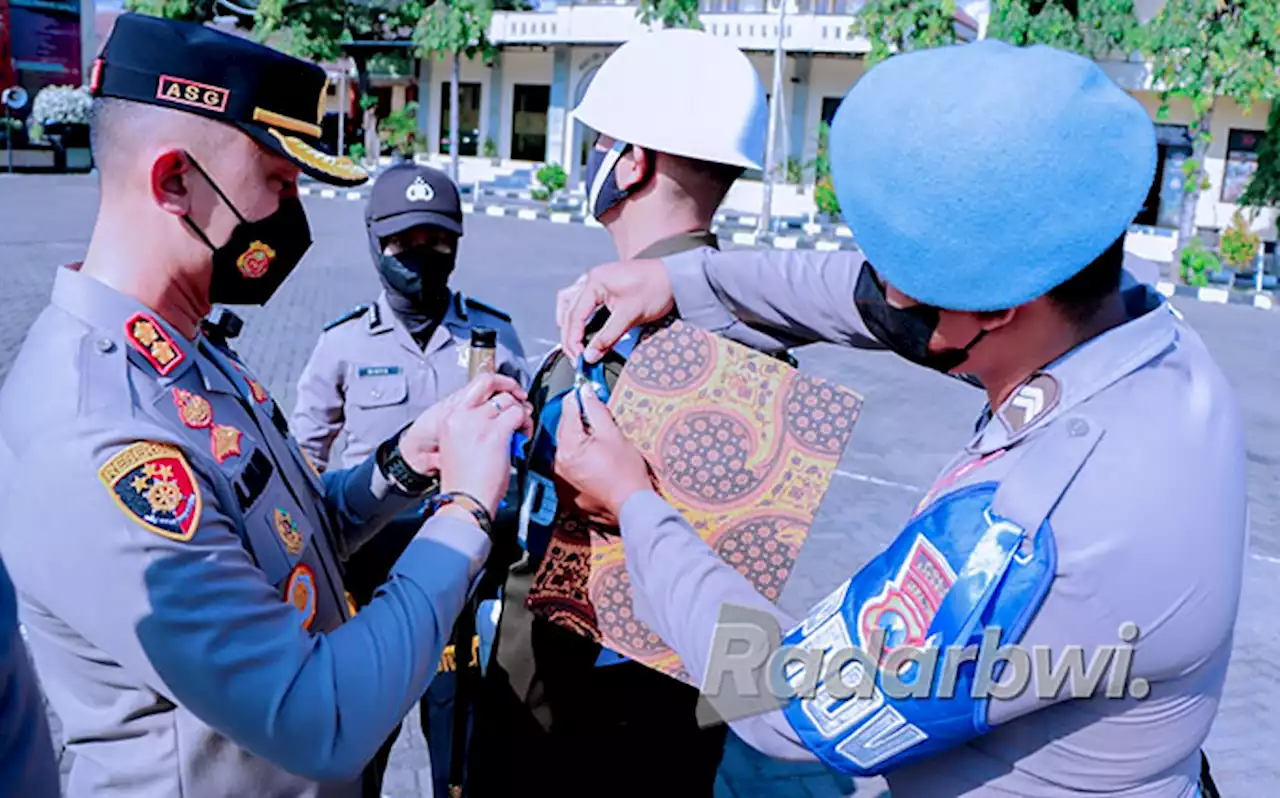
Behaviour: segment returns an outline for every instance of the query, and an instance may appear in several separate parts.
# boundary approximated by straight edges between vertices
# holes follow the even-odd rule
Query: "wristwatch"
[[[399,440],[404,431],[403,428],[398,434],[380,444],[376,454],[376,464],[384,476],[403,492],[412,496],[421,496],[439,488],[439,474],[421,474],[409,466],[400,453]]]

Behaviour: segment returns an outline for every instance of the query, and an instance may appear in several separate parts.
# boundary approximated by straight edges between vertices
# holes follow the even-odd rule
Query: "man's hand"
[[[561,331],[561,345],[566,355],[573,359],[582,353],[588,363],[595,363],[634,325],[660,320],[674,308],[673,289],[661,260],[629,260],[604,264],[589,271],[571,286],[560,291],[557,298],[557,323]],[[589,346],[583,350],[585,327],[595,311],[602,306],[608,307],[610,317],[599,332],[595,333]]]
[[[641,454],[616,425],[606,407],[592,391],[574,390],[564,397],[561,420],[557,432],[557,451],[554,465],[556,476],[577,491],[576,504],[587,514],[596,518],[617,518],[623,505],[637,492],[652,489],[653,485],[647,464]],[[583,412],[590,429],[584,429],[581,419]]]
[[[479,375],[464,387],[428,408],[419,417],[402,435],[399,442],[401,454],[407,464],[418,473],[429,474],[439,470],[439,440],[443,424],[452,413],[461,408],[475,408],[483,406],[499,395],[506,395],[518,405],[527,400],[527,394],[515,380],[499,374],[484,373]]]
[[[511,469],[510,454],[512,436],[518,430],[527,435],[532,435],[531,406],[507,392],[500,392],[479,403],[465,401],[453,409],[440,427],[438,456],[441,492],[463,492],[480,501],[493,517],[506,491]]]

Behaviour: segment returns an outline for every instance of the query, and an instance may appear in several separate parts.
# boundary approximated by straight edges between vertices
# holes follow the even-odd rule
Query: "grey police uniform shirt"
[[[468,380],[469,335],[472,327],[488,327],[497,331],[496,369],[526,386],[529,378],[524,351],[509,318],[489,306],[455,292],[445,317],[422,348],[388,306],[385,293],[363,312],[348,315],[324,330],[297,384],[297,401],[289,424],[301,447],[322,471],[329,466],[334,444],[341,435],[344,439],[343,468],[365,460],[380,443],[417,418],[426,409],[465,386]]]
[[[927,798],[963,796],[1195,796],[1200,766],[1199,751],[1216,714],[1227,669],[1246,553],[1247,525],[1243,425],[1231,388],[1197,335],[1146,285],[1124,292],[1131,319],[1071,352],[1015,391],[995,413],[985,413],[978,431],[941,475],[921,505],[978,481],[1003,481],[1027,462],[1052,463],[1076,435],[1099,436],[1094,449],[1049,515],[1057,547],[1056,579],[1021,641],[1027,647],[1048,645],[1056,656],[1068,645],[1083,646],[1087,662],[1097,646],[1119,643],[1120,624],[1131,621],[1139,628],[1131,675],[1150,681],[1147,698],[1038,699],[1034,687],[1011,699],[992,699],[988,709],[990,733],[885,775],[893,795]],[[731,252],[665,258],[679,311],[720,316],[710,329],[737,340],[767,337],[867,346],[870,336],[851,299],[862,259],[854,253]],[[674,648],[699,684],[705,675],[714,626],[722,603],[772,611],[786,631],[797,623],[768,602],[697,537],[674,509],[651,491],[633,496],[619,513],[628,569],[636,595],[637,615]],[[776,758],[813,760],[779,710],[730,724],[752,746]],[[1034,494],[1038,480],[1019,479]]]
[[[67,794],[143,798],[247,796],[277,798],[360,795],[360,771],[427,688],[454,621],[488,553],[488,538],[474,525],[443,517],[430,520],[401,557],[378,597],[355,616],[341,588],[341,560],[416,499],[396,492],[371,462],[318,476],[292,439],[274,402],[249,370],[203,338],[185,339],[144,306],[72,267],[57,271],[51,303],[34,322],[0,393],[0,550],[16,586],[33,656],[50,702],[63,722],[66,746],[75,753]]]
[[[3,710],[0,714],[0,795],[27,798],[57,798],[61,794],[59,773],[52,745],[48,721],[40,689],[19,629],[16,595],[5,565],[0,561],[0,706]]]

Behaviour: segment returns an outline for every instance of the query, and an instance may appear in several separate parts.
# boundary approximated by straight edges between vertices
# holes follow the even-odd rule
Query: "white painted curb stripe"
[[[550,219],[553,223],[564,224],[571,223],[572,219],[571,214],[562,212],[559,212],[550,214]]]
[[[1225,289],[1202,287],[1197,290],[1197,298],[1199,301],[1223,304],[1229,303],[1229,292]]]
[[[484,209],[487,216],[505,216],[505,208],[498,206],[489,206]]]
[[[520,209],[517,213],[517,217],[522,220],[537,220],[537,213],[535,210],[527,209]]]
[[[775,249],[788,250],[793,250],[797,249],[798,239],[791,237],[776,237],[773,241],[773,246]]]
[[[824,241],[817,241],[815,244],[815,250],[822,251],[837,251],[841,248],[838,242]]]

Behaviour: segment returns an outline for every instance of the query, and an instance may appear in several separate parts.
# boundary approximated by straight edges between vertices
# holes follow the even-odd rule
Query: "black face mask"
[[[915,305],[904,308],[893,307],[887,300],[883,285],[869,263],[865,264],[855,285],[854,300],[862,318],[872,335],[904,359],[940,372],[947,373],[959,366],[967,359],[969,352],[987,331],[982,329],[964,348],[953,348],[931,353],[927,347],[939,320],[939,310],[933,306]],[[953,375],[973,385],[976,378]]]
[[[588,211],[598,220],[609,210],[643,187],[652,175],[652,157],[646,160],[646,171],[637,182],[625,189],[619,188],[614,171],[617,162],[632,146],[619,140],[609,149],[603,151],[593,147],[589,152],[585,175]]]
[[[222,200],[240,220],[225,244],[216,248],[202,230],[185,214],[182,219],[213,252],[209,301],[216,304],[243,305],[264,305],[297,265],[312,243],[309,226],[304,208],[297,197],[281,198],[276,211],[261,219],[252,222],[245,219],[207,173],[188,152],[186,157],[211,185]]]
[[[455,267],[456,252],[443,252],[428,245],[421,245],[406,249],[394,255],[377,254],[376,258],[381,280],[386,288],[424,309],[435,304],[449,294],[448,281]]]

